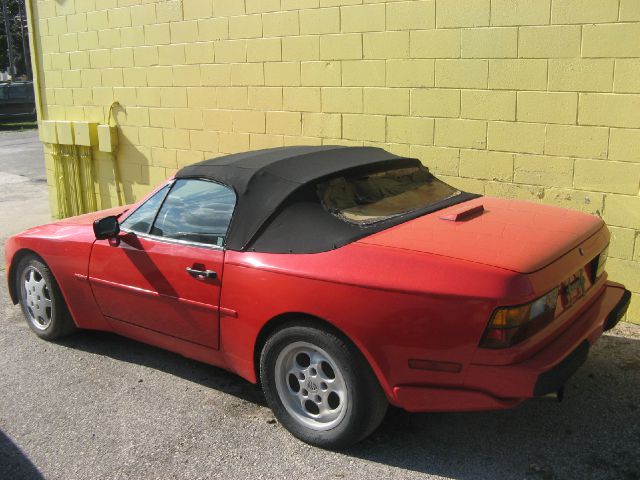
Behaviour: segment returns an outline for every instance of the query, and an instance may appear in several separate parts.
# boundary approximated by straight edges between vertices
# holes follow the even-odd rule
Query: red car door
[[[219,304],[224,262],[224,238],[232,213],[235,196],[228,188],[215,183],[201,180],[178,180],[160,190],[123,221],[119,245],[114,246],[108,241],[96,241],[91,254],[89,270],[89,278],[96,300],[104,315],[116,320],[212,348],[219,347]]]

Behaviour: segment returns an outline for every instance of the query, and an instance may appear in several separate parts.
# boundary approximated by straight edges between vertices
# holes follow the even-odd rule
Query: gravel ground
[[[543,479],[640,479],[640,326],[622,324],[601,339],[592,350],[588,360],[567,385],[564,403],[548,398],[534,399],[510,411],[448,414],[411,414],[392,408],[380,429],[364,442],[347,451],[337,453],[320,450],[298,442],[276,423],[258,388],[222,370],[107,333],[81,332],[58,343],[42,342],[32,334],[2,285],[0,292],[0,479],[42,478],[55,479],[117,478],[164,479],[232,478],[237,479],[285,478],[368,478]],[[35,204],[35,193],[23,199],[23,208]],[[3,145],[0,137],[0,182],[3,177]],[[0,190],[0,207],[9,190]],[[0,223],[3,233],[16,226]]]

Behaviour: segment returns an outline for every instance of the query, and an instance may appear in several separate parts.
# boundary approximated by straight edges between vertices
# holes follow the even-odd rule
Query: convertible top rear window
[[[333,178],[318,185],[318,193],[323,206],[331,213],[346,221],[361,225],[370,224],[418,210],[427,208],[444,200],[461,194],[461,192],[434,177],[424,165],[405,168],[396,168],[365,174],[350,173]]]

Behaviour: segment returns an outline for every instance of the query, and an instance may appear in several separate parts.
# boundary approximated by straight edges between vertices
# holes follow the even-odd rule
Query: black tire
[[[326,449],[339,449],[348,447],[360,441],[372,433],[381,424],[387,409],[388,401],[368,363],[355,346],[344,337],[306,321],[302,321],[293,325],[286,326],[274,332],[267,340],[262,350],[260,360],[260,379],[266,399],[279,422],[292,434],[299,439],[309,444]],[[279,384],[283,395],[288,398],[283,399],[278,391],[277,368],[282,372],[287,368],[284,359],[277,367],[279,356],[296,355],[295,345],[310,345],[325,352],[335,364],[338,373],[333,372],[335,378],[339,376],[348,400],[343,405],[344,413],[333,421],[338,423],[329,426],[325,429],[314,429],[303,423],[307,402],[300,404],[295,403],[305,391],[309,395],[313,395],[313,385],[311,376],[300,381],[300,395],[292,390],[285,390],[282,382],[290,382],[291,373],[286,381],[283,377]],[[298,417],[290,410],[301,407]],[[328,388],[325,382],[321,382],[325,389]],[[330,399],[324,403],[329,407]],[[316,384],[323,378],[317,377]],[[292,402],[294,406],[290,403],[285,407],[287,401]]]
[[[51,341],[69,335],[77,330],[57,283],[49,268],[41,259],[34,255],[29,255],[22,258],[17,266],[15,278],[15,287],[26,322],[34,333],[40,338]],[[33,297],[29,297],[26,292],[27,288],[25,284],[29,276],[40,285],[44,282],[42,289],[32,292]],[[43,297],[50,301],[50,310],[37,308],[39,305],[33,303],[29,304],[32,299],[35,303]],[[44,293],[42,297],[37,295]]]

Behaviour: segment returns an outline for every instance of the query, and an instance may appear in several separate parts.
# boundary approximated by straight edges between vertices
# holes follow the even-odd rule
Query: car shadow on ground
[[[553,397],[533,399],[511,410],[488,412],[412,414],[396,408],[390,409],[381,427],[366,440],[341,454],[394,467],[457,479],[523,478],[528,479],[593,478],[640,479],[640,421],[640,340],[606,335],[592,348],[588,361],[566,385],[565,399],[561,404]],[[156,369],[263,406],[265,401],[259,388],[228,372],[149,346],[111,334],[98,332],[82,332],[61,342],[65,346]]]
[[[0,430],[0,464],[1,468],[0,475],[3,478],[15,480],[38,480],[44,478],[40,472],[24,453],[4,432]]]

